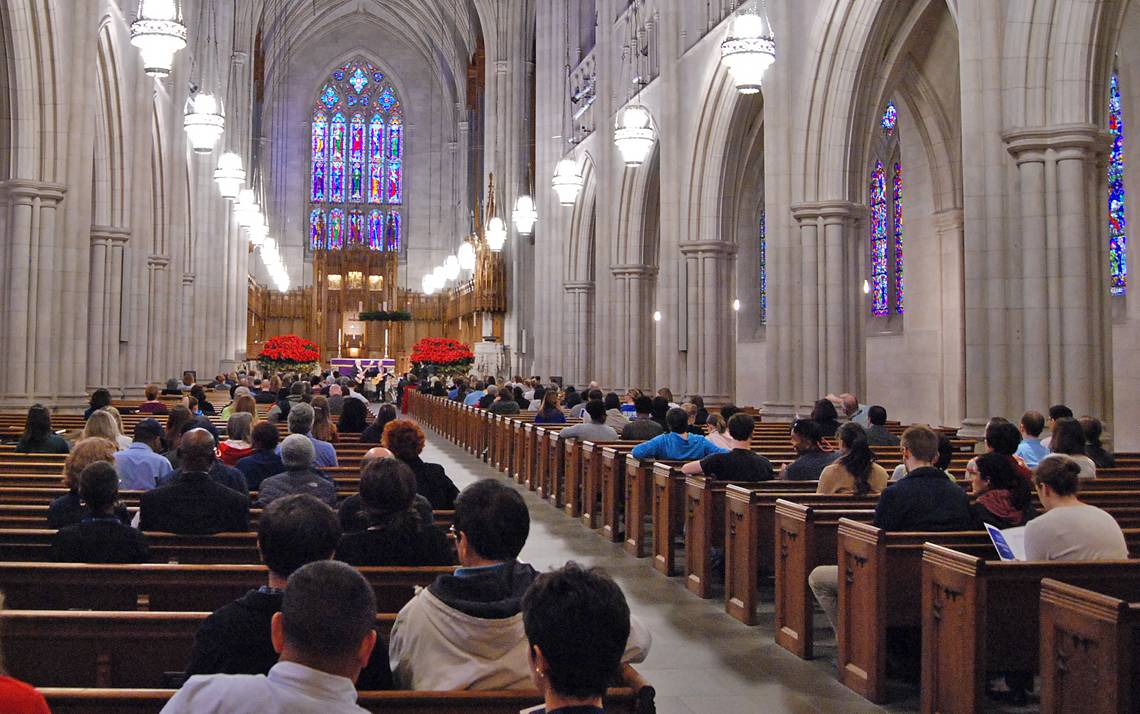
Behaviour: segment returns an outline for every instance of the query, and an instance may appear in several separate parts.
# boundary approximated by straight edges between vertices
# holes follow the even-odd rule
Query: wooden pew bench
[[[213,610],[266,583],[266,569],[259,565],[188,565],[174,564],[110,565],[0,562],[0,589],[6,593],[7,608],[64,610],[71,609],[191,611]],[[438,575],[455,571],[450,567],[364,567],[359,569],[374,587],[379,611],[396,613],[412,596],[414,586],[428,586]]]
[[[1119,714],[1135,712],[1140,703],[1140,603],[1132,592],[1122,599],[1109,584],[1099,582],[1088,589],[1045,577],[1041,582],[1040,611],[1040,702],[1042,712],[1086,711]]]
[[[536,690],[492,690],[488,691],[427,692],[394,691],[390,692],[361,692],[357,703],[366,710],[380,714],[514,714],[542,703],[542,698]],[[40,688],[54,714],[156,714],[174,694],[176,690],[162,689]],[[631,666],[624,665],[613,687],[608,690],[605,701],[605,712],[615,714],[653,714],[655,691]]]
[[[1101,588],[1130,600],[1140,599],[1140,561],[1052,561],[1006,562],[987,559],[928,542],[923,550],[921,596],[922,601],[923,657],[921,696],[923,711],[975,713],[985,707],[986,671],[1036,671],[1040,663],[1040,606],[1042,578],[1052,578],[1072,585]],[[1074,645],[1068,641],[1061,646],[1068,648]],[[1082,707],[1081,711],[1103,711]]]

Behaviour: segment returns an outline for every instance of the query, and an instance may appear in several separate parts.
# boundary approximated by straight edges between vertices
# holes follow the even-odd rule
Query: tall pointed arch
[[[383,71],[367,60],[357,57],[335,68],[321,85],[312,108],[310,140],[310,171],[308,185],[310,250],[335,250],[363,244],[373,250],[398,250],[400,243],[400,214],[404,189],[402,167],[404,148],[404,129],[401,104],[395,89]]]
[[[1108,112],[1109,132],[1112,138],[1108,167],[1109,256],[1110,274],[1110,291],[1112,295],[1124,295],[1127,288],[1127,239],[1125,210],[1124,155],[1125,126],[1121,103],[1118,72],[1113,71],[1110,77]]]
[[[898,111],[893,101],[888,100],[880,120],[881,136],[873,150],[868,196],[868,205],[870,214],[869,281],[872,316],[888,316],[893,312],[900,315],[904,313],[905,303],[903,249],[903,170],[899,144]]]

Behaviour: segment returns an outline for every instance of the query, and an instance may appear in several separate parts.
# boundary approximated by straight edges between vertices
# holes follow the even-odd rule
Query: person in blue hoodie
[[[637,446],[631,451],[633,457],[641,459],[696,461],[713,454],[727,453],[727,450],[715,445],[702,436],[688,433],[688,415],[682,408],[672,408],[666,414],[666,424],[668,431]]]

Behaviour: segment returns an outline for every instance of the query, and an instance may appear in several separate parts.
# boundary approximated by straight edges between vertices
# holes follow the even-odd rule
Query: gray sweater
[[[268,478],[262,481],[258,493],[257,506],[266,507],[274,500],[281,497],[298,494],[308,494],[314,496],[331,507],[336,507],[336,486],[333,481],[317,471],[306,469],[305,470],[287,471]]]

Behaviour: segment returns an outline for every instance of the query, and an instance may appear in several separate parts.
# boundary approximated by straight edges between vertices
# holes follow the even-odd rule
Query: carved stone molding
[[[622,265],[610,265],[611,274],[616,277],[653,277],[657,275],[659,269],[655,266],[640,264],[626,264]]]
[[[724,241],[702,240],[700,241],[687,241],[679,243],[680,252],[687,257],[729,257],[735,255],[738,251],[738,246],[735,242]]]
[[[93,245],[116,245],[120,246],[124,245],[129,241],[131,233],[129,228],[114,226],[99,226],[93,225],[90,229],[90,240]]]
[[[1006,145],[1007,151],[1020,163],[1044,160],[1044,153],[1051,150],[1056,151],[1075,152],[1091,156],[1106,152],[1111,144],[1111,136],[1094,124],[1068,124],[1049,127],[1021,128],[1009,130],[1002,134],[1002,138]]]

